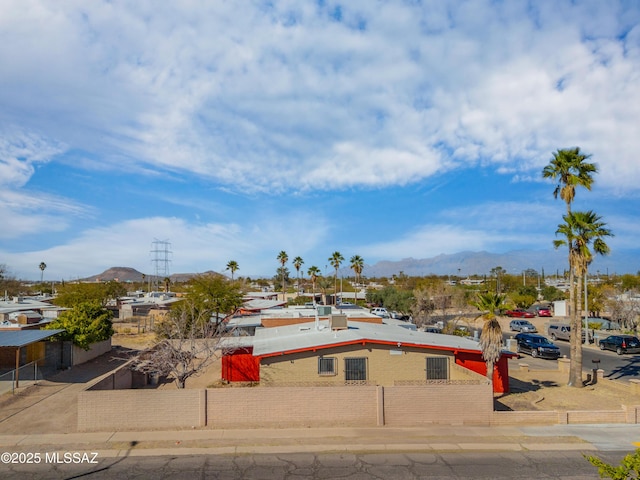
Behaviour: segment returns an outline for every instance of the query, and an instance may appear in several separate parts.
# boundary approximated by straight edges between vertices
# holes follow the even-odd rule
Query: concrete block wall
[[[121,431],[183,428],[200,427],[206,425],[206,421],[204,405],[206,401],[206,390],[177,390],[128,390],[88,391],[80,392],[78,396],[78,431]]]
[[[535,424],[540,425],[545,424],[549,425],[558,424],[606,424],[611,423],[638,424],[640,421],[640,406],[633,406],[620,410],[602,411],[507,411],[493,412],[491,420],[491,426]]]
[[[439,384],[423,386],[384,387],[384,424],[391,426],[412,426],[434,424],[459,425],[490,425],[493,411],[493,397],[491,385],[487,384],[463,384],[457,385]]]
[[[563,419],[559,412],[555,411],[497,411],[492,413],[491,422],[491,426],[525,425],[550,425],[566,423],[566,417]]]
[[[627,412],[624,410],[617,410],[613,411],[567,411],[567,424],[580,424],[603,423],[627,423]]]
[[[432,424],[450,424],[489,425],[491,418],[493,397],[489,384],[470,385],[443,385],[386,387],[372,386],[309,387],[273,387],[161,390],[90,390],[79,393],[78,401],[78,431],[90,431],[203,427],[220,428],[264,428],[354,426],[408,426]],[[114,378],[110,376],[101,381],[113,384]]]
[[[375,386],[358,386],[350,387],[268,387],[213,389],[207,389],[207,416],[208,426],[215,428],[238,428],[327,426],[375,426],[377,422],[377,398]]]
[[[111,339],[100,342],[94,343],[88,351],[74,345],[73,346],[72,359],[73,357],[73,365],[78,365],[84,363],[93,359],[110,351],[112,347],[111,344]]]
[[[81,392],[78,397],[78,431],[146,430],[199,427],[222,428],[265,428],[353,426],[410,426],[436,424],[457,425],[513,425],[536,424],[624,423],[637,424],[640,419],[640,405],[613,411],[553,411],[493,412],[493,395],[489,384],[443,384],[422,386],[261,387],[241,388],[153,390],[97,390]]]

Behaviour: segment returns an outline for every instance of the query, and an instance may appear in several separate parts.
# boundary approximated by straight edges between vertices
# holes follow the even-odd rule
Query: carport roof
[[[64,329],[54,329],[52,330],[31,330],[9,331],[0,331],[0,347],[21,347],[41,341],[64,331]]]

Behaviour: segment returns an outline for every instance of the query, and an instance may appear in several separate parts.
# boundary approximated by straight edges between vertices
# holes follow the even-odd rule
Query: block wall
[[[88,391],[80,392],[78,396],[78,431],[122,431],[184,428],[206,426],[206,421],[204,406],[206,392],[203,390],[128,390]]]
[[[212,389],[207,389],[207,416],[208,426],[215,428],[259,428],[263,427],[282,428],[286,427],[375,426],[377,417],[377,406],[376,387],[362,386],[353,387],[267,387]]]
[[[415,426],[433,424],[460,425],[490,425],[493,409],[493,396],[491,386],[487,383],[481,384],[434,384],[422,386],[384,387],[384,424],[391,426]]]

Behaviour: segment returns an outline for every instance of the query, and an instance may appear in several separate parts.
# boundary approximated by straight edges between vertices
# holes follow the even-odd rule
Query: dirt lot
[[[521,371],[510,367],[510,382],[511,392],[495,399],[495,410],[513,410],[517,411],[538,410],[554,410],[558,411],[579,410],[621,410],[623,405],[631,406],[640,405],[640,395],[632,395],[628,386],[622,383],[601,378],[595,385],[587,385],[582,388],[567,387],[568,374],[555,370]]]

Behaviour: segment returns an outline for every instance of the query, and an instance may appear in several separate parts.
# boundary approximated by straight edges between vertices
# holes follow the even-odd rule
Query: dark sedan
[[[541,335],[528,333],[518,333],[515,337],[517,344],[517,353],[529,353],[532,357],[537,358],[558,359],[561,355],[560,349],[545,337]]]
[[[614,351],[619,355],[627,353],[640,353],[640,340],[636,337],[632,335],[612,335],[603,339],[599,343],[600,350],[609,350]]]

